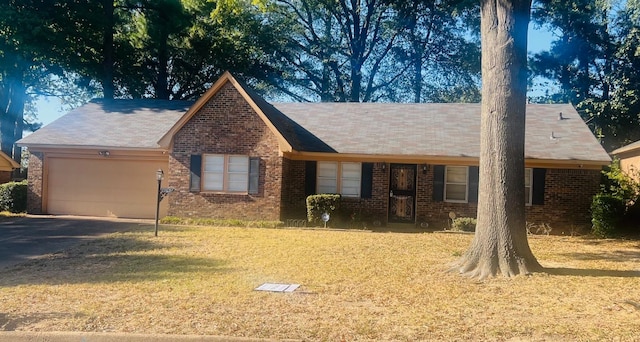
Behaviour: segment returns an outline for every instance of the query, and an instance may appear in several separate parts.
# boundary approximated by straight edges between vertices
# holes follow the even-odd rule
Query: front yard
[[[145,231],[115,234],[45,258],[0,271],[0,330],[113,331],[145,333],[196,334],[315,340],[615,340],[630,341],[640,337],[640,241],[593,240],[576,237],[532,236],[530,241],[533,251],[549,273],[511,279],[495,279],[477,282],[446,272],[447,265],[463,253],[472,235],[436,233],[377,233],[358,231],[184,227],[162,227],[159,237],[153,238],[152,226]],[[294,293],[259,292],[252,290],[265,282],[302,284]]]

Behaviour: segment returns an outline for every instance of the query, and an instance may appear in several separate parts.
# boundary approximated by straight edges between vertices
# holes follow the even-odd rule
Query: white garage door
[[[47,189],[47,210],[48,214],[65,215],[74,215],[133,218],[151,218],[155,217],[157,187],[156,170],[161,169],[167,172],[167,161],[143,161],[108,159],[49,158],[47,162],[48,166]],[[165,199],[161,207],[161,216],[165,216],[167,204]]]

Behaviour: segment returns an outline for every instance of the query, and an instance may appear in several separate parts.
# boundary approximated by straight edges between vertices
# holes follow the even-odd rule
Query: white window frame
[[[525,196],[526,194],[526,189],[529,188],[529,193],[527,197],[526,199],[525,197],[525,205],[530,206],[532,205],[533,189],[533,168],[525,168]],[[530,175],[529,176],[529,185],[526,184],[526,174]]]
[[[249,176],[250,160],[249,156],[243,155],[211,154],[204,154],[203,157],[202,188],[202,192],[230,193],[235,194],[246,194],[249,190]],[[207,170],[207,158],[222,158],[223,165],[222,166],[222,170],[219,169],[214,171],[210,170]],[[230,171],[230,165],[232,165],[232,160],[237,158],[242,158],[246,160],[246,170],[238,170]],[[215,187],[215,188],[207,186],[207,178],[215,174],[222,175],[222,186]],[[240,190],[230,190],[231,184],[240,182],[244,187]],[[236,176],[240,176],[241,181],[236,180],[232,180],[232,178],[239,178]]]
[[[362,172],[362,163],[354,162],[341,162],[340,165],[340,194],[345,197],[361,198],[361,190]],[[357,168],[357,176],[351,177],[347,177],[345,170],[345,166],[349,167],[353,167]],[[348,182],[353,182],[357,184],[355,193],[347,193],[345,189]]]
[[[445,202],[458,203],[468,203],[469,195],[469,166],[445,166],[444,181],[444,191],[443,198]],[[465,185],[465,196],[464,200],[456,199],[447,199],[447,188],[449,184],[454,185]],[[461,168],[465,169],[466,176],[464,183],[456,182],[452,182],[448,181],[448,174],[450,168]]]
[[[338,193],[339,166],[339,162],[317,162],[316,190],[316,193],[320,194],[323,193],[329,193],[331,194]],[[331,165],[332,173],[330,174],[321,172],[322,169],[329,169],[328,165]]]
[[[362,163],[358,162],[344,162],[322,161],[318,161],[317,164],[316,189],[316,194],[327,193],[335,193],[340,194],[345,197],[356,198],[360,198],[362,194],[362,188],[361,184],[362,176]],[[346,177],[345,166],[350,167],[357,165],[358,171],[358,177]],[[335,169],[335,174],[329,175],[322,174],[320,171],[323,165],[333,165]],[[346,193],[345,189],[348,182],[357,182],[357,193]],[[320,187],[321,182],[325,183],[333,181],[335,191],[326,191]],[[324,188],[327,188],[325,184]]]

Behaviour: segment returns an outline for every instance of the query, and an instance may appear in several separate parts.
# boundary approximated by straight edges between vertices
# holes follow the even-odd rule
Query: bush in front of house
[[[27,181],[26,180],[19,182],[11,182],[0,185],[0,211],[8,211],[14,213],[20,213],[26,211],[27,201]]]
[[[624,200],[616,195],[600,193],[593,197],[591,206],[592,220],[592,229],[591,231],[594,236],[604,238],[614,236],[625,213],[626,206]]]
[[[341,195],[337,194],[318,194],[316,195],[311,195],[306,198],[307,215],[307,219],[309,223],[316,224],[325,224],[322,220],[322,215],[327,212],[331,218],[335,218],[334,214],[340,207]]]
[[[476,227],[477,221],[475,218],[469,217],[458,217],[460,218],[455,218],[452,223],[451,230],[455,231],[474,232]]]
[[[612,164],[606,169],[602,173],[601,187],[600,192],[593,197],[591,206],[592,222],[592,228],[591,233],[597,237],[610,237],[619,233],[623,227],[624,221],[629,219],[633,214],[633,210],[628,210],[638,203],[640,192],[640,184],[631,177],[622,171],[619,164],[619,160],[614,160]]]

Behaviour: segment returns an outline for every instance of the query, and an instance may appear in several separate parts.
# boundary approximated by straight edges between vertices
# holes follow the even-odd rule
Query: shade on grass
[[[529,239],[533,251],[549,272],[523,277],[476,282],[444,271],[468,246],[471,235],[428,233],[411,234],[341,231],[191,227],[163,227],[163,233],[156,239],[147,231],[114,234],[41,259],[0,271],[0,330],[113,331],[151,333],[200,334],[317,340],[407,340],[550,339],[595,340],[610,339],[633,340],[640,330],[640,291],[640,245],[637,241],[599,240],[552,236],[534,236]],[[291,294],[254,291],[262,283],[294,283],[302,286]]]

